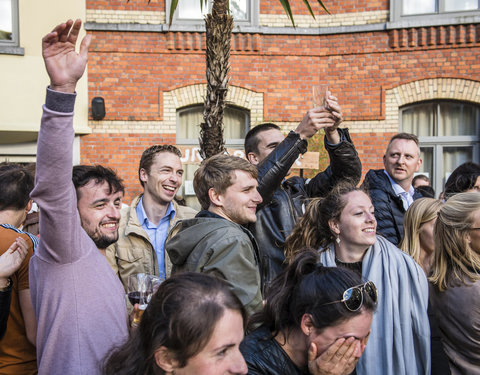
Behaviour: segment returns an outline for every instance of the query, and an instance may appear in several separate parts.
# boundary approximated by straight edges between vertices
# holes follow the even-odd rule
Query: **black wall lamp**
[[[93,120],[102,120],[105,116],[105,103],[103,98],[101,97],[94,97],[91,102],[92,116]]]

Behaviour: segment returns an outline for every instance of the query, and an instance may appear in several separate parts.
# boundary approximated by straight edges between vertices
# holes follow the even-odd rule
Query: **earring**
[[[339,237],[337,237],[335,241],[336,241],[337,244],[340,244],[341,241]]]

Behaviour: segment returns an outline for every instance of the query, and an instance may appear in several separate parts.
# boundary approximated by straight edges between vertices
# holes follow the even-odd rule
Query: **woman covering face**
[[[241,350],[246,359],[250,374],[281,375],[286,374],[293,375],[310,374],[314,375],[331,374],[350,374],[364,351],[369,337],[373,313],[377,299],[376,286],[371,282],[363,282],[360,276],[349,270],[322,266],[318,261],[318,253],[312,249],[305,249],[271,284],[266,295],[266,301],[263,312],[253,317],[251,324],[259,327],[246,337],[241,346]]]
[[[302,251],[303,246],[315,247],[320,253],[320,262],[325,266],[351,269],[365,279],[370,280],[377,286],[379,295],[378,306],[372,322],[372,332],[364,354],[360,359],[356,367],[357,374],[390,374],[394,375],[425,374],[430,373],[430,332],[427,311],[428,285],[424,272],[411,258],[385,239],[376,234],[376,222],[373,205],[368,195],[362,190],[347,184],[341,184],[332,190],[328,196],[323,199],[313,199],[286,243],[286,253],[289,260]]]
[[[105,365],[105,374],[119,375],[136,374],[215,375],[247,374],[247,366],[238,348],[244,336],[245,311],[240,301],[230,290],[228,285],[222,280],[201,273],[182,273],[171,277],[162,283],[146,309],[138,328],[124,345],[110,354]]]

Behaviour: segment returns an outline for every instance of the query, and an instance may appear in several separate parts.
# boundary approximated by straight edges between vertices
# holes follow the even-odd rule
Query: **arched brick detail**
[[[441,99],[446,99],[466,101],[480,104],[480,82],[471,80],[448,78],[434,78],[415,81],[401,85],[386,91],[385,96],[385,132],[397,132],[399,128],[399,108],[405,105],[428,100]]]
[[[196,84],[182,87],[163,93],[163,111],[164,127],[169,129],[170,131],[175,132],[176,126],[176,110],[186,106],[203,103],[206,90],[206,84]],[[258,93],[248,89],[236,86],[229,86],[226,99],[227,102],[233,105],[250,110],[250,121],[252,125],[263,122],[263,110],[264,102],[263,93]]]

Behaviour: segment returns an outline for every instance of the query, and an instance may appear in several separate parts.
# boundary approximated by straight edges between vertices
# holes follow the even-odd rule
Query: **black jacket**
[[[303,371],[296,366],[272,336],[269,330],[265,327],[260,327],[247,336],[240,345],[240,349],[244,357],[248,367],[248,375],[308,375],[309,371]]]
[[[2,339],[6,331],[6,328],[9,315],[12,285],[10,283],[10,286],[4,291],[0,291],[0,340]]]
[[[363,184],[368,190],[375,209],[375,215],[377,222],[377,232],[381,234],[393,244],[398,245],[403,237],[403,223],[405,211],[402,200],[395,192],[388,177],[385,173],[383,169],[378,170],[370,170],[366,175]],[[420,193],[416,191],[413,197],[414,200],[422,197]]]
[[[258,179],[259,183],[258,190],[262,196],[263,202],[258,211],[256,223],[248,227],[254,235],[259,247],[261,272],[263,282],[266,286],[283,268],[283,263],[285,259],[283,249],[286,237],[290,234],[299,217],[303,215],[305,206],[308,202],[308,198],[324,196],[341,180],[350,179],[357,185],[361,176],[361,163],[350,137],[347,129],[338,129],[342,141],[336,145],[329,145],[325,140],[325,146],[330,158],[330,166],[310,180],[299,177],[293,177],[283,181],[289,170],[299,155],[307,151],[307,142],[300,139],[299,135],[292,131],[270,154],[258,167],[259,175]]]

